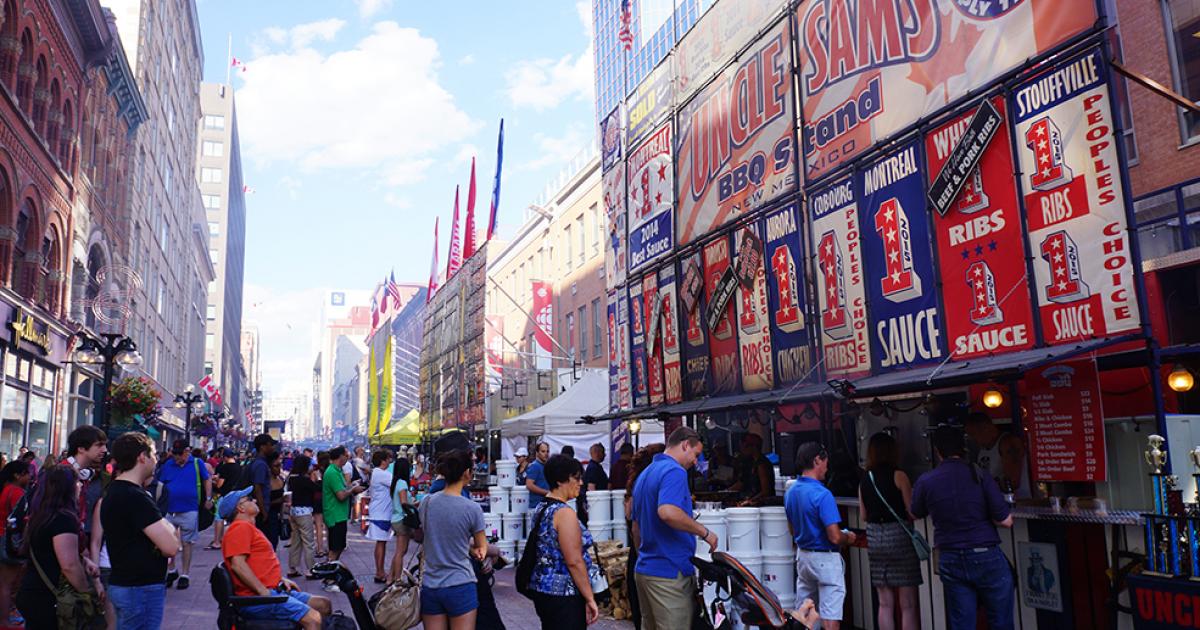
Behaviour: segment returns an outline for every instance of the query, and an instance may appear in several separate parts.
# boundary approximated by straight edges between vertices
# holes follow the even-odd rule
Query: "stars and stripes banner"
[[[476,195],[475,168],[475,158],[472,157],[470,179],[468,193],[466,219],[463,248],[463,258],[468,259],[474,254],[476,246],[475,241],[475,216],[474,211]]]
[[[620,28],[618,34],[618,38],[626,51],[631,51],[634,39],[632,31],[632,17],[631,4],[630,0],[621,0],[619,20],[620,18]]]
[[[487,230],[486,239],[490,241],[494,235],[497,225],[497,214],[499,206],[500,193],[501,189],[501,177],[503,158],[504,132],[504,119],[501,119],[498,138],[496,171],[495,173],[493,190],[489,212],[489,218]]]
[[[1137,330],[1141,324],[1127,224],[1114,120],[1108,87],[1108,69],[1099,49],[1094,49],[1082,55],[1064,60],[1018,85],[1011,95],[1021,185],[1024,191],[1029,246],[1032,251],[1035,288],[1045,344],[1055,345]]]
[[[856,13],[845,0],[813,0],[801,3],[796,9],[803,127],[802,140],[808,181],[819,178],[898,132],[1040,54],[1093,27],[1097,19],[1095,0],[1017,0],[1001,2],[938,2],[934,0],[887,1],[861,4]]]
[[[795,204],[791,204],[769,214],[761,221],[764,246],[763,256],[767,271],[768,307],[771,323],[771,346],[774,356],[774,374],[777,385],[789,385],[802,379],[811,371],[812,363],[806,319],[808,308],[808,291],[802,242],[803,234]]]
[[[447,281],[455,275],[462,265],[462,256],[461,243],[459,235],[459,189],[456,185],[453,217],[452,221],[451,232],[446,275]]]
[[[1022,232],[1006,107],[998,96],[990,102],[1004,121],[983,151],[976,169],[968,176],[966,184],[945,215],[932,213],[936,238],[946,340],[949,356],[956,360],[1030,348],[1035,342],[1030,291],[1025,267],[1026,251]],[[941,171],[978,108],[973,107],[932,130],[924,139],[928,178]]]

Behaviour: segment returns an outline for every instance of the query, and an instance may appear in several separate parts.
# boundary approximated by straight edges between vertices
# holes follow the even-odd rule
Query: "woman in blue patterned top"
[[[591,584],[602,575],[586,551],[594,543],[590,533],[580,522],[572,506],[581,489],[583,471],[580,462],[572,457],[560,454],[549,458],[545,465],[545,476],[550,489],[537,511],[538,534],[537,561],[530,580],[530,587],[535,593],[534,599],[535,608],[544,630],[581,630],[598,619],[599,613]]]

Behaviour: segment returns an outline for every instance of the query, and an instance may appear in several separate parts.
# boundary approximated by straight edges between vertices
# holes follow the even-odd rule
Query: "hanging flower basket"
[[[149,421],[157,419],[161,413],[160,401],[161,395],[153,381],[145,377],[128,377],[113,385],[109,392],[109,403],[110,425],[120,426],[128,428],[133,424],[135,416],[140,416]]]

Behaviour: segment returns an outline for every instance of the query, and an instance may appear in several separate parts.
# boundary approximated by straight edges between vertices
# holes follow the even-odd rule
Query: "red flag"
[[[456,186],[456,190],[452,228],[449,250],[447,272],[447,281],[458,271],[462,263],[462,258],[461,243],[459,235],[459,187]]]
[[[427,305],[438,287],[438,281],[437,277],[438,267],[438,224],[440,218],[435,217],[435,224],[433,244],[433,251],[430,275],[427,290]]]
[[[490,240],[494,235],[497,224],[497,215],[500,193],[502,163],[503,157],[504,120],[501,118],[498,142],[496,174],[495,175],[493,193],[490,206],[489,219],[486,237],[486,240]]]
[[[475,158],[473,157],[472,162],[467,204],[465,233],[464,236],[463,255],[464,259],[469,259],[475,251],[475,223],[474,210],[476,195],[475,168]]]

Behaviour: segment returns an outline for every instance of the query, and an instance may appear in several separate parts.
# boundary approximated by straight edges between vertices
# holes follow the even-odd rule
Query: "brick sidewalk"
[[[212,539],[209,531],[201,534],[200,547],[195,550],[190,571],[191,585],[187,590],[168,589],[163,628],[170,630],[211,630],[216,627],[216,605],[211,595],[208,578],[213,566],[221,561],[220,552],[201,548]],[[534,627],[530,622],[536,618],[532,602],[517,593],[513,585],[513,568],[507,568],[497,574],[495,592],[500,613],[510,630],[517,630]],[[352,526],[348,539],[348,547],[341,559],[354,573],[368,598],[382,587],[372,582],[374,573],[373,542],[366,540],[358,529]],[[320,583],[301,579],[297,583],[310,593],[330,596],[336,609],[353,618],[347,597],[340,593],[323,593]],[[631,622],[602,619],[589,628],[599,630],[630,630],[633,626]],[[281,542],[279,549],[283,571],[287,571],[287,550]],[[389,545],[389,560],[393,547]]]

